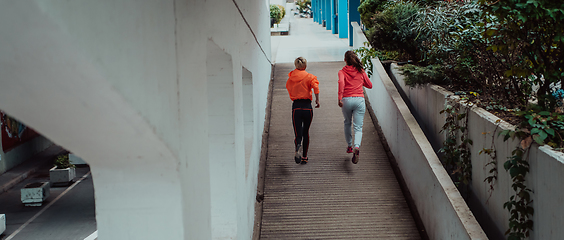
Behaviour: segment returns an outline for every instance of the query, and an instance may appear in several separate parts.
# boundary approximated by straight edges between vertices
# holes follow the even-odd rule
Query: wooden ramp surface
[[[337,104],[337,72],[344,66],[344,62],[331,62],[329,63],[309,63],[307,71],[317,76],[320,82],[321,109],[314,109],[314,117],[310,131],[309,163],[305,165],[296,164],[293,158],[294,148],[293,141],[294,137],[291,119],[291,101],[288,96],[285,85],[289,72],[294,69],[293,64],[276,64],[273,90],[272,115],[269,136],[265,175],[265,184],[262,223],[260,239],[421,239],[416,226],[368,112],[365,116],[362,143],[359,163],[355,165],[350,162],[351,154],[347,154],[343,131],[343,116]]]

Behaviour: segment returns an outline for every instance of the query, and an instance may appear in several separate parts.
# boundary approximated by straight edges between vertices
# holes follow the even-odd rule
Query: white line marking
[[[94,232],[86,238],[83,240],[96,240],[98,236],[97,231],[97,230]]]
[[[57,201],[64,195],[77,185],[79,183],[87,177],[90,173],[90,171],[87,173],[77,181],[69,187],[56,198],[41,210],[37,213],[25,223],[21,226],[14,232],[5,239],[6,240],[10,240],[13,238],[34,220],[38,217]]]

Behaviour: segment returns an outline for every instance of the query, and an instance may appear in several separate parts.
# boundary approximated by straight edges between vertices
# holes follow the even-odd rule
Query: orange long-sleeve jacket
[[[315,94],[319,94],[319,82],[316,76],[305,71],[306,70],[301,70],[295,69],[288,74],[289,77],[286,84],[287,89],[291,100],[293,101],[297,99],[307,99],[312,100],[312,94],[311,89],[313,88]]]

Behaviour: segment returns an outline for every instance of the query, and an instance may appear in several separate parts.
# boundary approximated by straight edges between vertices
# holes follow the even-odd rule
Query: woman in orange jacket
[[[316,98],[315,102],[316,104],[315,108],[319,108],[319,84],[317,77],[305,71],[307,64],[306,58],[298,57],[294,62],[296,69],[290,72],[286,85],[290,98],[293,102],[292,107],[292,119],[295,136],[295,162],[298,163],[305,164],[309,161],[307,156],[309,144],[309,130],[313,117],[313,109],[311,104],[312,100],[312,88],[313,88]],[[302,151],[303,155],[300,155],[300,148]]]

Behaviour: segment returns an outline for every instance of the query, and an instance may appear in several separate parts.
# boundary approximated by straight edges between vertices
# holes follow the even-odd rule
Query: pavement
[[[339,38],[337,34],[332,34],[331,30],[327,30],[319,24],[314,22],[312,18],[303,18],[291,14],[287,14],[284,21],[288,20],[290,27],[288,35],[275,36],[271,36],[271,51],[273,63],[292,63],[298,57],[304,57],[309,62],[324,62],[343,61],[345,51],[353,49],[349,45],[348,39]]]
[[[96,226],[94,196],[94,189],[89,167],[85,165],[79,165],[76,169],[76,178],[68,185],[58,185],[50,187],[50,195],[40,207],[29,207],[22,205],[20,197],[20,189],[30,182],[49,182],[49,170],[53,165],[54,160],[57,155],[67,153],[61,146],[53,145],[22,163],[16,167],[0,175],[0,214],[6,214],[6,231],[0,236],[1,240],[32,240],[36,239],[47,240],[67,240],[86,239],[96,231]]]

